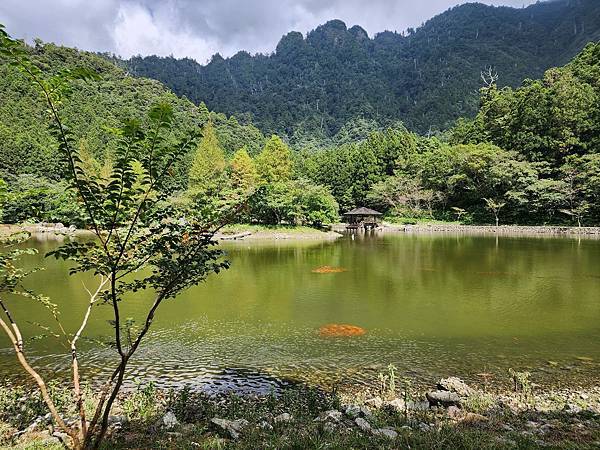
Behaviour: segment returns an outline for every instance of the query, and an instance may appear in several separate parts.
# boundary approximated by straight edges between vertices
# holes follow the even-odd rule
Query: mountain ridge
[[[180,95],[186,96],[195,103],[205,102],[210,109],[254,122],[266,133],[282,133],[296,141],[310,134],[333,135],[349,120],[357,116],[383,124],[401,120],[411,129],[424,133],[448,128],[458,117],[474,115],[477,106],[481,70],[492,65],[499,74],[499,84],[516,87],[526,78],[539,78],[547,68],[563,65],[583,48],[587,42],[600,40],[600,3],[593,0],[555,0],[534,4],[522,9],[471,3],[456,6],[426,21],[421,27],[401,32],[384,31],[371,36],[359,25],[348,26],[339,19],[330,20],[305,35],[294,30],[283,36],[272,53],[251,55],[243,50],[228,58],[215,54],[205,66],[189,58],[179,60],[171,57],[134,57],[122,63],[134,74],[160,80]]]

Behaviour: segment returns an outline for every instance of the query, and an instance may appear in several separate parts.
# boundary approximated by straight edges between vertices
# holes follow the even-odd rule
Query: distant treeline
[[[600,3],[596,0],[557,0],[538,2],[525,8],[494,7],[478,3],[460,5],[434,17],[417,29],[408,29],[401,33],[385,31],[370,37],[359,25],[349,26],[339,20],[332,20],[308,33],[291,32],[283,36],[273,53],[266,55],[252,55],[242,51],[229,58],[216,55],[205,66],[191,59],[160,58],[155,56],[137,57],[118,62],[134,74],[160,80],[178,94],[198,103],[204,101],[211,109],[251,121],[264,132],[286,136],[295,148],[318,139],[325,140],[335,135],[348,122],[358,117],[385,127],[400,120],[410,129],[423,134],[447,129],[460,117],[471,117],[477,112],[478,90],[481,85],[480,70],[491,65],[500,74],[499,85],[516,87],[526,78],[539,78],[547,68],[567,64],[588,42],[600,40]]]
[[[87,167],[99,176],[109,172],[115,140],[114,127],[127,118],[143,119],[152,102],[165,100],[174,105],[176,124],[173,139],[195,130],[203,133],[197,149],[185,155],[172,172],[165,193],[172,202],[186,201],[226,203],[248,196],[237,217],[238,221],[319,225],[337,220],[339,212],[362,205],[379,209],[397,220],[433,219],[480,223],[499,222],[521,224],[600,224],[600,44],[590,44],[566,67],[548,70],[541,80],[527,80],[517,89],[497,87],[493,70],[488,73],[488,85],[480,91],[480,110],[473,119],[461,119],[446,132],[423,138],[398,123],[382,130],[361,116],[349,121],[333,138],[305,140],[302,146],[292,144],[277,136],[267,138],[255,127],[176,97],[158,82],[129,76],[126,72],[97,55],[41,43],[28,49],[36,63],[50,73],[73,66],[87,66],[100,73],[100,82],[76,82],[69,97],[61,104],[61,113],[77,139]],[[85,226],[85,216],[76,207],[69,190],[63,182],[56,154],[57,145],[44,125],[47,110],[16,69],[0,63],[0,179],[0,200],[3,222],[46,221]]]

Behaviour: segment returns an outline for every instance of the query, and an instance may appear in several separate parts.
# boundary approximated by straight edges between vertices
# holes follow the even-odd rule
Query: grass
[[[443,408],[406,414],[390,407],[374,409],[368,420],[373,428],[389,427],[399,432],[396,440],[362,431],[354,425],[352,418],[345,416],[339,423],[314,421],[320,414],[333,409],[342,411],[342,397],[336,393],[298,385],[283,391],[279,396],[243,397],[231,394],[212,397],[188,389],[167,393],[157,391],[152,384],[140,386],[134,391],[122,397],[113,413],[126,417],[120,430],[109,433],[101,449],[138,449],[312,449],[415,448],[438,449],[534,449],[549,446],[560,449],[598,448],[600,444],[600,416],[589,412],[569,415],[560,409],[544,413],[529,409],[517,412],[498,406],[497,399],[491,394],[479,393],[463,405],[464,414],[471,412],[485,414],[485,418],[475,421],[458,421],[450,419]],[[16,439],[11,437],[17,429],[27,428],[33,416],[46,413],[37,396],[19,388],[15,391],[0,387],[0,447],[7,449],[56,449],[63,448],[56,442],[50,442],[48,432],[31,433]],[[250,423],[237,441],[228,438],[209,421],[213,416],[231,420],[243,418]],[[161,419],[167,410],[173,411],[180,423],[172,430],[165,430],[161,425]],[[62,411],[69,411],[69,394],[57,387],[54,393],[60,401]],[[553,425],[547,433],[532,432],[531,421]],[[352,397],[343,397],[345,402],[359,403],[370,395],[363,392]],[[294,421],[278,423],[272,419],[283,412],[290,413]],[[31,411],[25,417],[14,412]],[[385,391],[391,391],[389,379]]]
[[[221,230],[225,234],[233,234],[245,232],[259,233],[266,232],[291,234],[317,234],[323,231],[319,229],[305,226],[285,225],[270,225],[248,224],[231,224],[226,226]]]
[[[464,225],[464,223],[457,221],[451,221],[429,218],[424,218],[390,216],[386,216],[385,221],[393,224],[412,225]]]

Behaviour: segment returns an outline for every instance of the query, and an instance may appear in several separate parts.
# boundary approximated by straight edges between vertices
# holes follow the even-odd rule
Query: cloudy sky
[[[348,26],[359,24],[371,35],[384,30],[402,31],[408,27],[416,27],[426,20],[464,0],[152,0],[0,0],[0,21],[11,35],[31,41],[38,36],[43,40],[87,50],[112,52],[125,57],[138,54],[173,55],[177,57],[192,57],[204,64],[216,51],[228,57],[240,50],[267,53],[273,51],[281,36],[291,30],[306,32],[333,18],[342,19]],[[520,7],[533,3],[535,0],[483,0],[482,3]]]

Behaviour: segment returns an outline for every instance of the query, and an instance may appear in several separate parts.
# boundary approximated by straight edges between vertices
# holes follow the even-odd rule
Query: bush
[[[65,182],[53,182],[49,180],[31,175],[20,175],[10,182],[4,204],[2,218],[5,223],[19,223],[27,221],[60,223],[81,227],[85,226],[84,215],[72,191],[67,190]]]
[[[313,183],[305,179],[276,182],[261,186],[251,198],[249,207],[251,220],[264,224],[274,225],[284,223],[298,225],[306,225],[319,227],[337,220],[339,207],[335,199],[327,188]]]

